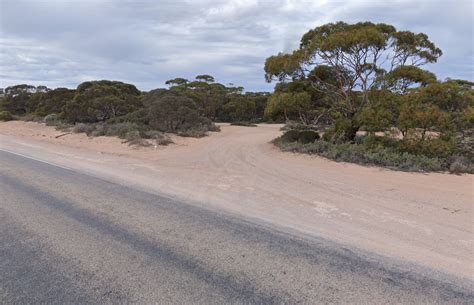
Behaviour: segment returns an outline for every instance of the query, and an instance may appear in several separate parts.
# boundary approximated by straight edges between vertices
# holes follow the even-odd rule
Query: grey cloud
[[[133,83],[143,90],[164,86],[164,81],[179,76],[190,78],[202,73],[213,74],[220,82],[241,85],[250,90],[271,90],[274,84],[266,84],[263,77],[263,64],[266,57],[281,51],[289,51],[297,47],[302,34],[311,28],[324,23],[342,20],[350,22],[365,20],[390,23],[401,29],[426,32],[443,50],[445,54],[437,65],[429,67],[443,78],[447,76],[472,79],[473,66],[472,27],[472,5],[470,1],[457,1],[454,6],[440,1],[393,1],[386,3],[379,1],[294,1],[290,0],[182,1],[109,0],[83,1],[53,0],[1,0],[0,87],[21,83],[44,84],[54,87],[59,86],[75,87],[82,81],[92,79],[115,79]]]

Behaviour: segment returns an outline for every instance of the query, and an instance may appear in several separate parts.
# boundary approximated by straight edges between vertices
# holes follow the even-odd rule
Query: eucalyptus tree
[[[357,116],[364,108],[371,106],[370,92],[374,90],[396,90],[405,91],[411,83],[432,81],[431,75],[419,68],[423,65],[436,62],[443,52],[432,43],[426,34],[407,31],[397,31],[394,26],[381,23],[364,22],[353,24],[339,22],[326,24],[312,29],[302,36],[299,48],[288,54],[281,53],[266,59],[265,66],[265,77],[268,82],[278,80],[283,82],[303,80],[309,82],[312,88],[322,93],[326,102],[327,114],[335,121],[346,121],[336,126],[345,126],[340,132],[345,140],[352,140],[361,126]]]
[[[100,81],[90,81],[81,83],[77,88],[74,97],[71,101],[67,102],[63,109],[64,118],[71,122],[98,122],[103,121],[130,113],[140,108],[142,105],[140,98],[141,93],[134,85],[116,81],[102,80]]]
[[[9,113],[21,115],[28,112],[28,102],[31,96],[32,95],[38,92],[47,92],[51,90],[45,86],[36,86],[25,84],[21,84],[19,85],[9,86],[4,89],[4,95],[0,102],[0,110],[11,112]]]
[[[60,114],[67,103],[71,101],[74,97],[76,90],[72,89],[62,88],[56,88],[56,89],[39,92],[34,93],[29,99],[27,103],[28,112],[33,113],[40,116],[45,116],[49,114]]]

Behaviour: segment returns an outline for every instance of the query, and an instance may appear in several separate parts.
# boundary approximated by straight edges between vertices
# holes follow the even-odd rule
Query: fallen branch
[[[69,132],[66,132],[68,133],[64,133],[57,136],[54,138],[59,138],[66,135],[71,134],[73,133]]]

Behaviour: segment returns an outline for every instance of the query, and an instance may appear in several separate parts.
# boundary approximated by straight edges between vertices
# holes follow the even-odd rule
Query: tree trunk
[[[356,135],[360,128],[361,127],[353,122],[352,122],[351,126],[345,130],[344,135],[344,140],[348,142],[353,142],[355,139]]]

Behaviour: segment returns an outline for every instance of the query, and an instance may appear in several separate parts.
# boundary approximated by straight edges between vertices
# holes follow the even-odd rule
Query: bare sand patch
[[[428,174],[400,172],[384,169],[330,161],[319,157],[281,152],[268,142],[280,134],[279,125],[260,125],[256,128],[222,125],[222,131],[201,139],[173,137],[174,144],[156,149],[152,147],[134,148],[113,137],[90,138],[83,134],[71,134],[56,138],[61,132],[37,122],[0,122],[0,148],[30,156],[107,178],[247,216],[256,218],[311,234],[322,236],[378,253],[415,262],[441,270],[472,278],[474,270],[474,250],[473,175]]]

